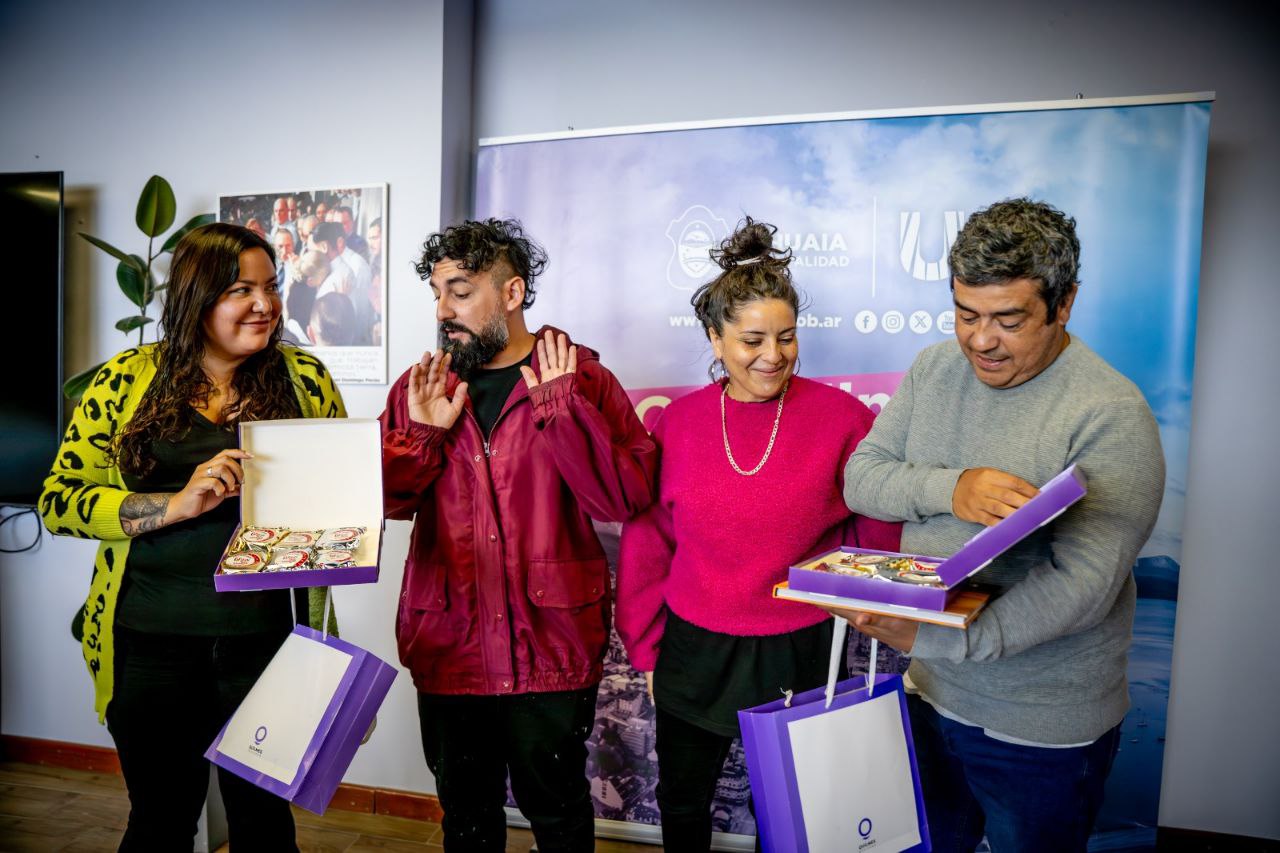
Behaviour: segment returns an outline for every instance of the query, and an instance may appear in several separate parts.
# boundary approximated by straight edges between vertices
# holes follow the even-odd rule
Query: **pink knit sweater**
[[[644,672],[654,669],[668,608],[689,622],[712,631],[741,636],[775,635],[811,626],[829,616],[811,605],[772,599],[772,585],[786,579],[787,568],[816,553],[846,543],[882,550],[898,550],[901,525],[850,515],[842,499],[843,465],[872,424],[873,413],[848,393],[796,376],[790,383],[774,447],[764,467],[751,478],[733,471],[725,453],[720,414],[721,385],[710,385],[669,404],[652,433],[661,453],[658,502],[626,524],[622,534],[616,610],[617,627],[633,666]],[[729,442],[738,467],[750,471],[764,455],[777,411],[777,402],[743,403],[725,400]]]

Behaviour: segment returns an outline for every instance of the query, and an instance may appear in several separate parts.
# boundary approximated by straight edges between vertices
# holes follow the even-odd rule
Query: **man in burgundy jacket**
[[[585,776],[586,740],[594,726],[595,702],[609,630],[609,573],[592,521],[623,521],[647,507],[652,497],[656,450],[619,383],[593,352],[548,327],[531,334],[523,316],[534,300],[533,283],[548,259],[513,220],[466,221],[429,236],[417,268],[436,296],[441,350],[427,353],[392,385],[382,421],[385,511],[390,519],[415,519],[396,624],[399,655],[416,683],[425,756],[442,802],[445,850],[503,850],[505,846],[505,781],[509,772],[516,803],[530,821],[540,851],[590,851],[594,844],[594,813]]]

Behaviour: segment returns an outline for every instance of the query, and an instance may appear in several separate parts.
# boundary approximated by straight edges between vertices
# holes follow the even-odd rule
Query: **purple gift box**
[[[816,556],[789,570],[788,581],[792,590],[940,611],[945,610],[963,582],[987,566],[997,557],[1039,528],[1051,522],[1087,493],[1084,475],[1073,464],[1043,486],[1038,495],[993,526],[984,528],[949,558],[881,551],[847,546]],[[809,568],[821,562],[828,562],[850,552],[910,558],[938,564],[936,571],[943,586],[929,586],[897,582],[882,578],[832,573]]]
[[[370,583],[378,580],[383,522],[382,516],[381,435],[377,419],[327,419],[319,418],[248,422],[239,424],[240,447],[254,455],[243,463],[245,475],[241,497],[241,519],[215,569],[214,582],[218,591],[241,591]],[[342,527],[362,526],[366,529],[359,548],[352,552],[355,565],[337,568],[227,573],[221,569],[222,559],[238,539],[243,526],[277,526],[294,530],[316,531]]]
[[[294,719],[287,719],[283,725],[274,720],[251,720],[253,744],[223,744],[230,728],[244,709],[243,705],[222,729],[204,755],[210,761],[258,786],[317,814],[323,814],[354,757],[355,752],[372,723],[396,675],[394,668],[371,653],[336,637],[299,625],[294,628],[293,634],[336,650],[350,657],[341,676],[329,694],[324,707],[296,766],[288,768],[285,780],[226,755],[239,746],[261,755],[263,745],[280,732],[296,727]],[[277,700],[268,705],[275,715],[290,716],[290,702]],[[310,695],[302,699],[295,693],[291,698],[295,702],[316,698]],[[246,703],[254,697],[252,691]]]

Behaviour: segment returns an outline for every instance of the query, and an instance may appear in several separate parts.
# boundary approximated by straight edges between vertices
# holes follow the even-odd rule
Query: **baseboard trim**
[[[116,750],[106,747],[8,735],[0,735],[0,758],[7,761],[46,766],[58,767],[119,775],[121,771]]]
[[[114,748],[11,735],[0,735],[0,760],[43,766],[47,766],[119,775],[121,771],[117,752]],[[330,804],[329,809],[392,816],[439,823],[443,814],[438,798],[431,794],[350,784],[340,784]]]

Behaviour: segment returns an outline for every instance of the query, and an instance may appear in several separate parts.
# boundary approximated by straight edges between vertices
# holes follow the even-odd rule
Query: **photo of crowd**
[[[385,183],[367,186],[249,194],[223,195],[219,197],[219,220],[244,226],[268,240],[275,248],[277,277],[284,303],[284,341],[306,348],[314,348],[341,383],[386,383],[386,364],[383,337],[385,306],[385,256],[383,243],[386,193]]]

